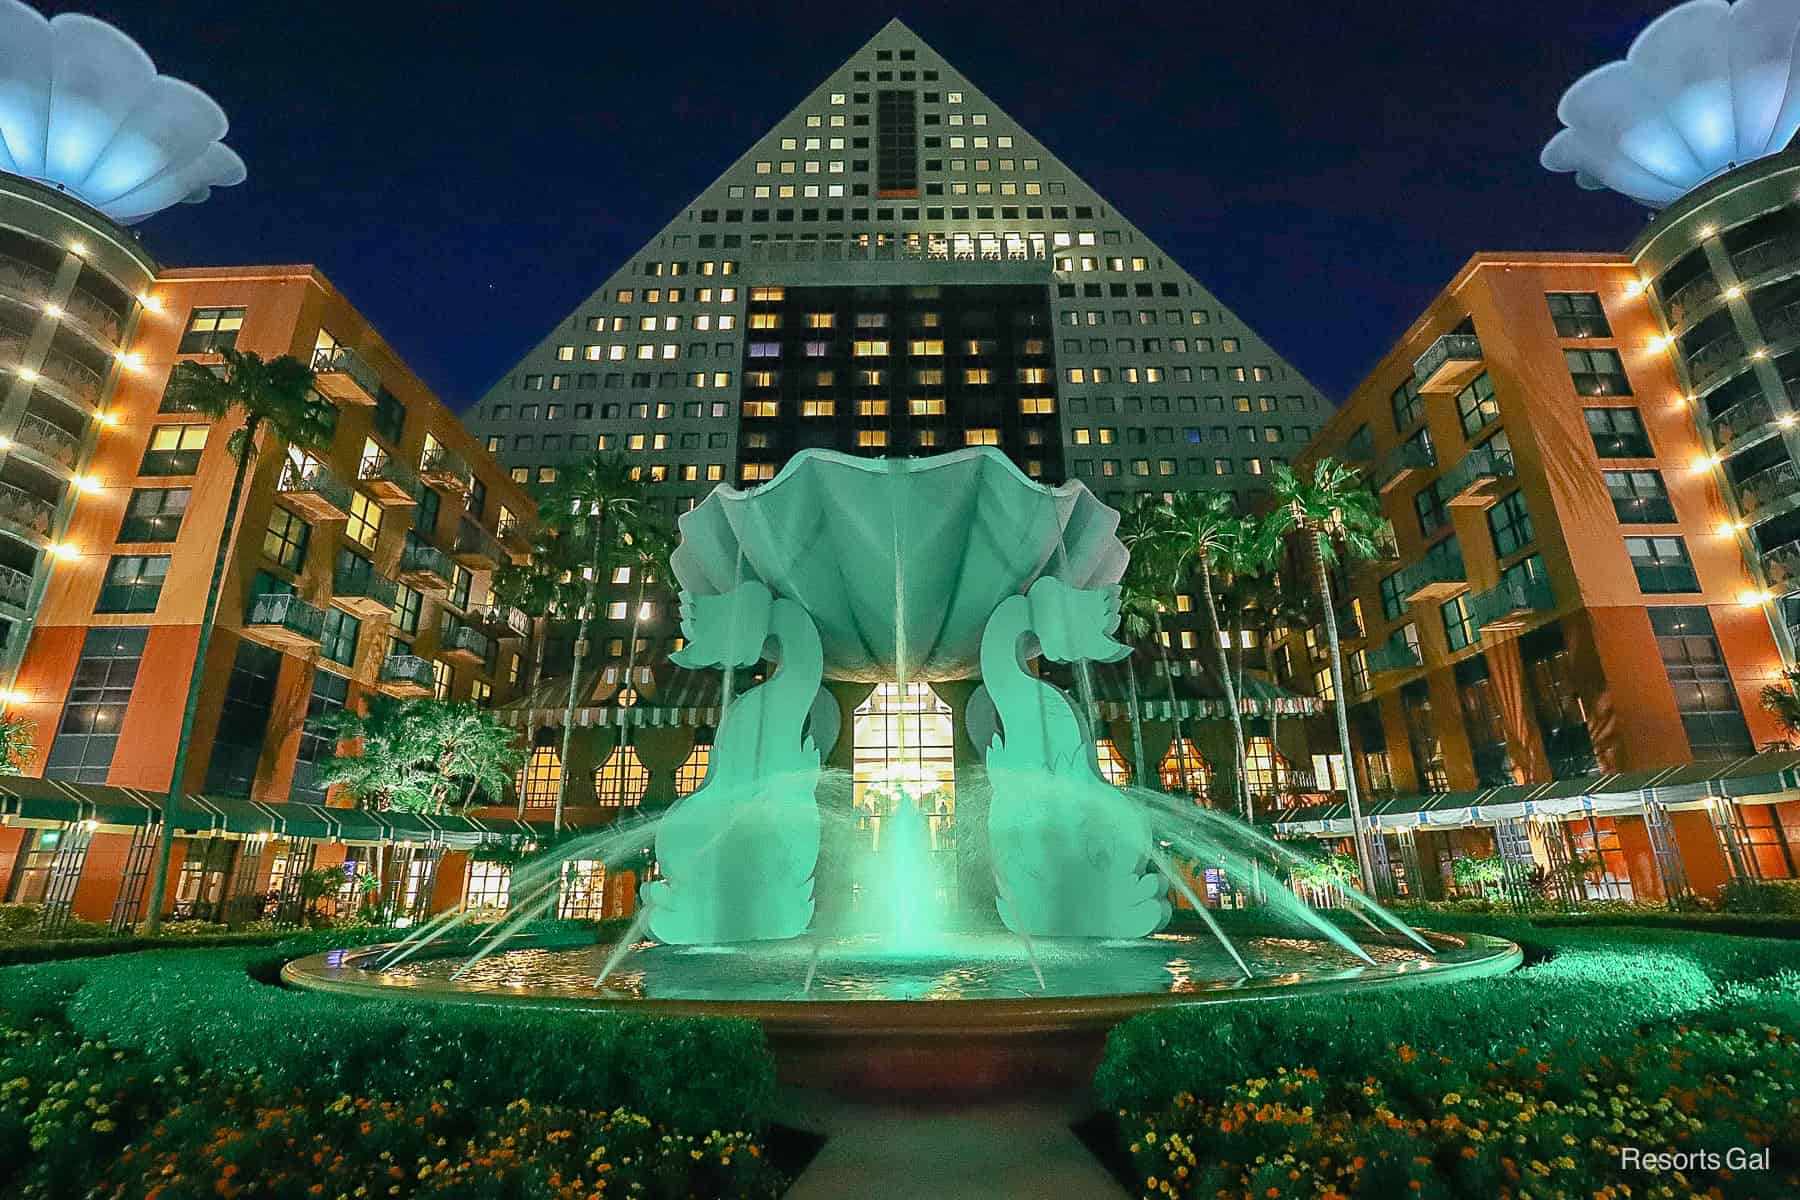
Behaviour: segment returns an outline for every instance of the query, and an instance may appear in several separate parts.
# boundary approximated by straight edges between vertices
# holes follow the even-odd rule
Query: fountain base
[[[1401,940],[1364,940],[1372,966],[1325,942],[1284,936],[1251,936],[1240,943],[1255,975],[1247,980],[1205,935],[1165,934],[1139,941],[1036,940],[1033,947],[1002,933],[951,934],[922,947],[897,948],[874,937],[701,947],[650,946],[628,956],[600,990],[592,984],[612,946],[518,940],[452,982],[448,977],[467,951],[461,946],[384,971],[373,968],[387,947],[337,951],[290,962],[281,974],[288,985],[369,998],[545,1007],[662,1016],[721,1016],[755,1020],[764,1027],[786,1083],[896,1094],[967,1094],[1083,1084],[1090,1078],[1111,1026],[1139,1012],[1168,1005],[1227,1003],[1383,987],[1426,985],[1499,974],[1518,966],[1522,955],[1515,944],[1483,935],[1426,933],[1433,955]],[[1046,982],[1039,990],[1031,953]]]

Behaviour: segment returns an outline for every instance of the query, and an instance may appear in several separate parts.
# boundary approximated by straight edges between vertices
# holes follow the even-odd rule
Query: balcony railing
[[[292,593],[264,593],[251,597],[245,620],[245,635],[280,646],[299,649],[318,645],[323,632],[324,612]]]
[[[1761,559],[1767,581],[1774,590],[1784,593],[1800,590],[1800,539],[1777,546],[1763,553]]]
[[[320,392],[340,401],[361,404],[373,404],[380,389],[380,374],[348,345],[315,348],[311,365],[315,375],[315,385]]]
[[[1766,397],[1757,395],[1732,406],[1713,419],[1711,425],[1714,441],[1719,450],[1724,450],[1744,440],[1752,433],[1773,428],[1778,416]]]
[[[0,256],[0,288],[24,297],[35,302],[40,302],[49,297],[54,285],[54,275],[48,271],[11,256]]]
[[[1765,314],[1757,314],[1757,321],[1766,342],[1773,343],[1800,337],[1800,303],[1792,303]]]
[[[42,538],[50,537],[55,510],[55,503],[10,483],[0,482],[0,518],[23,530]]]
[[[530,553],[530,540],[523,519],[507,513],[498,521],[497,534],[503,544],[517,559]]]
[[[421,590],[442,590],[448,587],[453,575],[452,565],[448,557],[434,546],[421,542],[414,542],[405,546],[400,563],[400,577],[411,586]]]
[[[1800,271],[1800,238],[1788,236],[1774,238],[1749,247],[1731,256],[1731,261],[1735,272],[1742,279],[1748,280],[1781,268]]]
[[[1373,479],[1378,491],[1385,492],[1416,471],[1436,467],[1437,461],[1434,449],[1422,441],[1414,439],[1401,444],[1384,456],[1374,469]]]
[[[1474,596],[1469,603],[1470,613],[1477,626],[1483,629],[1497,629],[1517,627],[1534,613],[1553,611],[1555,604],[1554,594],[1547,576],[1535,576],[1528,579],[1503,580],[1498,587]]]
[[[277,488],[278,495],[315,520],[333,520],[347,518],[350,508],[350,489],[320,463],[299,464],[289,461],[283,465]]]
[[[13,568],[0,566],[0,602],[22,609],[28,608],[32,582],[31,575]]]
[[[418,503],[423,489],[417,475],[404,463],[383,452],[365,455],[359,462],[358,477],[379,503],[408,505]]]
[[[440,654],[446,657],[463,658],[479,663],[485,662],[491,650],[491,640],[477,629],[464,625],[454,625],[450,629],[439,648]]]
[[[1718,282],[1709,273],[1696,278],[1670,294],[1664,305],[1665,312],[1671,326],[1684,326],[1699,309],[1717,299],[1721,292]]]
[[[86,406],[98,408],[104,393],[104,381],[101,375],[71,357],[56,350],[49,350],[37,374],[70,398]]]
[[[1392,636],[1380,646],[1367,652],[1367,663],[1371,674],[1411,671],[1423,665],[1418,646],[1397,634]]]
[[[465,565],[475,567],[495,567],[510,561],[510,557],[496,536],[472,518],[465,516],[459,523],[452,553],[454,557]]]
[[[440,444],[429,449],[422,458],[419,471],[420,477],[427,483],[440,488],[466,493],[472,487],[473,477],[471,469],[455,452]]]
[[[1397,583],[1400,595],[1406,599],[1442,599],[1466,588],[1466,569],[1460,554],[1452,554],[1434,550],[1399,572]],[[1439,545],[1452,544],[1453,540]]]
[[[13,440],[45,458],[71,470],[79,460],[81,447],[79,438],[51,422],[34,414],[27,414],[22,420]]]
[[[530,620],[522,611],[510,606],[490,603],[473,607],[468,612],[469,620],[492,636],[500,638],[521,638],[529,635]]]
[[[334,600],[344,607],[356,612],[373,614],[391,611],[396,603],[398,585],[396,581],[369,570],[350,572],[339,570],[334,573],[332,594]]]
[[[1484,357],[1479,337],[1473,334],[1449,333],[1438,338],[1414,363],[1414,377],[1420,391],[1442,391],[1461,384],[1467,374],[1478,368]]]
[[[62,306],[67,314],[98,335],[104,343],[116,347],[120,342],[123,334],[124,318],[115,310],[90,292],[77,287],[71,293]]]
[[[1443,473],[1438,482],[1439,494],[1451,505],[1485,505],[1494,499],[1489,489],[1500,480],[1513,477],[1515,471],[1513,455],[1508,451],[1498,451],[1487,445],[1472,447],[1463,458]]]
[[[389,655],[383,660],[379,674],[378,686],[381,691],[400,696],[417,696],[430,695],[434,691],[435,677],[431,661],[412,655]]]
[[[1740,506],[1746,515],[1757,513],[1800,491],[1800,468],[1790,459],[1748,476],[1737,484],[1737,490]]]

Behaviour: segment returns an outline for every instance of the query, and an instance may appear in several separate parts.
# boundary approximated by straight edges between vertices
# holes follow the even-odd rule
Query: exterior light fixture
[[[120,351],[115,356],[116,360],[122,365],[129,369],[136,369],[142,365],[142,354],[135,351]]]
[[[69,244],[68,249],[75,255],[84,257],[88,254],[88,249],[84,242],[78,241],[74,241]]]
[[[51,317],[59,318],[64,315],[63,309],[59,306],[53,303],[44,305],[44,312]]]
[[[1786,428],[1792,428],[1796,423],[1796,417],[1792,414],[1780,416],[1777,420],[1778,427]]]
[[[38,377],[38,372],[30,368],[20,367],[17,372],[19,376],[27,381],[35,381]]]
[[[1733,285],[1725,290],[1725,296],[1730,299],[1738,299],[1742,294],[1742,288],[1736,285]]]
[[[1701,227],[1698,232],[1700,238],[1705,239],[1712,237],[1716,231],[1716,227],[1710,224]]]
[[[1635,277],[1626,281],[1625,288],[1625,292],[1628,297],[1635,297],[1642,294],[1646,289],[1646,285],[1644,281]]]
[[[1766,348],[1760,347],[1752,353],[1752,358],[1760,360],[1766,358],[1768,353]]]
[[[137,297],[141,306],[149,312],[158,313],[162,311],[162,304],[159,298],[152,294],[144,293]]]
[[[1731,521],[1725,521],[1720,523],[1717,529],[1718,536],[1725,538],[1730,538],[1736,533],[1736,527]]]
[[[1751,607],[1763,604],[1772,598],[1771,593],[1764,591],[1749,590],[1739,594],[1739,603],[1744,606]]]
[[[54,557],[64,561],[70,561],[78,556],[78,551],[72,546],[66,543],[54,543],[46,547],[47,552]]]
[[[72,485],[80,492],[87,493],[97,490],[99,486],[97,482],[89,476],[76,475],[71,478]]]
[[[118,422],[118,418],[116,414],[110,411],[106,411],[96,414],[96,420],[104,427],[114,427]]]

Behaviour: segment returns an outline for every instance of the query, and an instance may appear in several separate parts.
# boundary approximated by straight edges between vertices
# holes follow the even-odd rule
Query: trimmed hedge
[[[12,1024],[62,1014],[76,1035],[140,1052],[158,1066],[196,1071],[225,1065],[262,1076],[270,1088],[320,1089],[393,1098],[412,1096],[454,1079],[469,1104],[501,1106],[516,1100],[574,1106],[625,1106],[660,1124],[689,1129],[759,1128],[771,1110],[775,1071],[761,1029],[753,1022],[706,1018],[676,1019],[359,999],[270,986],[283,961],[353,940],[382,941],[381,930],[356,939],[328,931],[287,940],[278,946],[165,950],[0,969],[0,1011]]]

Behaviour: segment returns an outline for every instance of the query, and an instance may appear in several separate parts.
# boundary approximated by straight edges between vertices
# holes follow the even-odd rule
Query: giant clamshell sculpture
[[[1663,208],[1703,182],[1734,167],[1783,150],[1800,126],[1800,80],[1796,71],[1797,40],[1800,36],[1800,0],[1689,0],[1656,19],[1634,40],[1625,59],[1608,64],[1580,78],[1562,97],[1556,114],[1565,126],[1542,150],[1540,163],[1550,171],[1575,173],[1577,185],[1590,190],[1612,189],[1653,208]]]
[[[158,73],[150,56],[131,38],[113,26],[88,16],[66,13],[49,20],[18,0],[0,0],[0,170],[46,183],[73,195],[120,223],[134,223],[174,204],[205,201],[212,187],[237,185],[247,177],[239,155],[222,144],[228,123],[221,107],[191,84]]]

